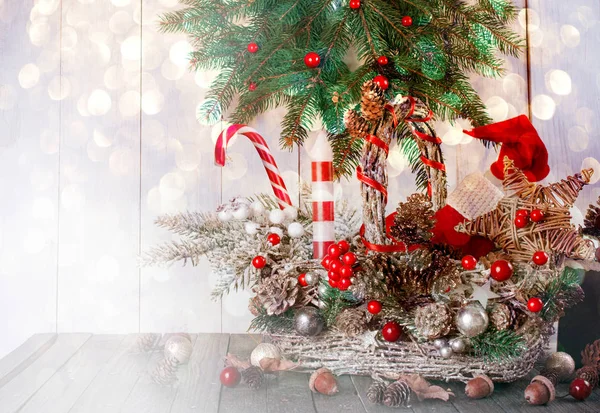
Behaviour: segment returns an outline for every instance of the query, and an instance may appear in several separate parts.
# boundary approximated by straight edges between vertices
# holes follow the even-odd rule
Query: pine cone
[[[171,385],[177,380],[177,376],[176,376],[179,364],[175,357],[164,357],[156,366],[154,370],[151,375],[154,382],[161,385]]]
[[[364,118],[357,112],[353,110],[348,110],[345,115],[344,120],[347,129],[349,134],[353,137],[364,138],[370,133],[371,126],[368,121]]]
[[[377,121],[383,116],[385,109],[386,99],[384,90],[371,80],[364,83],[362,87],[361,108],[362,113],[365,119],[372,121]]]
[[[347,336],[350,337],[354,337],[360,335],[365,332],[367,328],[366,321],[366,316],[364,311],[360,309],[356,308],[343,310],[337,317],[335,322],[335,326]]]
[[[264,383],[264,374],[261,368],[255,366],[251,366],[242,371],[242,377],[244,382],[251,388],[255,390],[261,388]]]
[[[429,198],[423,194],[413,194],[403,203],[399,203],[393,225],[390,230],[391,235],[398,240],[403,242],[409,245],[426,243],[431,239],[432,235],[431,230],[436,222],[433,218],[432,204]]]
[[[576,377],[583,379],[589,382],[593,390],[598,384],[599,380],[597,367],[592,365],[586,365],[576,371]]]
[[[453,324],[453,319],[452,314],[446,305],[438,303],[432,303],[425,306],[417,308],[415,315],[415,324],[418,334],[430,340],[445,336],[449,333]]]
[[[596,205],[589,205],[589,206],[584,222],[584,226],[583,233],[595,237],[600,237],[600,196],[597,201]]]
[[[276,274],[264,279],[263,282],[255,287],[254,291],[257,295],[257,299],[265,309],[268,315],[279,315],[285,312],[295,304],[299,295],[300,289],[296,278],[284,275]]]
[[[384,405],[390,407],[409,407],[410,400],[411,390],[408,384],[404,380],[400,380],[390,384],[386,389],[384,393]]]
[[[370,402],[376,404],[384,404],[384,393],[387,387],[386,383],[378,380],[374,380],[367,391],[367,397]]]
[[[136,342],[136,346],[139,352],[146,353],[144,352],[149,352],[155,348],[158,344],[159,338],[160,340],[160,335],[151,333],[145,333],[139,335]]]
[[[506,330],[512,327],[515,320],[515,312],[513,308],[507,305],[502,303],[497,303],[492,309],[490,313],[490,321],[497,331],[501,331]]]

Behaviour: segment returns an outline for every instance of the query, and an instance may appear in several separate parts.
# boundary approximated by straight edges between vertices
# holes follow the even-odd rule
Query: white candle
[[[317,259],[323,258],[327,253],[328,247],[335,243],[334,220],[334,198],[333,175],[333,151],[328,141],[326,132],[320,132],[310,153],[312,161],[311,165],[312,187],[313,227],[313,256]]]

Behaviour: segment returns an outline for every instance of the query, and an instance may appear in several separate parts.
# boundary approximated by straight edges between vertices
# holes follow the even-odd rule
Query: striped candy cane
[[[225,165],[226,151],[227,146],[232,137],[237,134],[244,135],[252,142],[262,161],[266,172],[271,182],[272,189],[278,201],[280,208],[284,209],[292,204],[291,200],[282,177],[278,169],[277,165],[265,140],[257,131],[245,125],[239,124],[235,124],[222,131],[217,140],[215,150],[215,162],[222,167]]]
[[[323,258],[327,253],[328,247],[335,243],[334,220],[334,197],[333,174],[333,153],[328,141],[325,133],[321,133],[317,138],[311,154],[312,161],[311,165],[312,175],[312,193],[313,225],[313,255],[315,259]]]

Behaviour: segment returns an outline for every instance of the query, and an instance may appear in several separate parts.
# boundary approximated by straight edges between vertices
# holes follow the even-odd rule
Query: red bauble
[[[220,375],[220,380],[223,385],[227,387],[235,387],[240,383],[241,379],[241,375],[239,371],[234,367],[230,367],[223,369]]]
[[[334,280],[330,278],[328,281],[329,285],[333,288],[337,288],[338,286],[338,285],[337,281]]]
[[[402,19],[402,24],[404,27],[408,27],[412,26],[413,22],[413,21],[412,17],[408,16],[404,16]]]
[[[467,255],[462,258],[462,263],[461,261],[462,267],[466,270],[473,270],[476,268],[478,261],[474,256],[470,255]]]
[[[266,259],[262,256],[255,256],[252,261],[252,265],[257,269],[261,269],[265,267],[266,263]]]
[[[505,260],[496,260],[492,265],[490,269],[491,273],[490,275],[494,280],[499,281],[505,281],[509,279],[513,274],[513,267],[511,263]]]
[[[388,64],[389,62],[389,61],[388,57],[384,56],[380,56],[377,60],[378,64],[379,64],[383,66]]]
[[[530,311],[534,313],[540,312],[543,308],[544,303],[543,302],[540,298],[536,297],[533,297],[528,300],[527,306],[529,310]]]
[[[394,321],[390,321],[384,325],[382,331],[382,335],[385,340],[389,342],[393,342],[397,341],[400,337],[402,331],[400,325]]]
[[[306,275],[305,273],[298,275],[298,283],[303,287],[309,286],[305,279]]]
[[[255,91],[257,87],[256,83],[252,82],[253,83],[250,83],[248,88],[250,92],[251,91]]]
[[[338,283],[338,288],[343,291],[346,291],[352,284],[349,278],[342,278]]]
[[[355,254],[351,252],[347,252],[347,253],[343,255],[342,259],[343,263],[350,266],[354,265],[357,261],[356,255]]]
[[[517,216],[514,221],[515,226],[520,229],[526,227],[529,221],[529,220],[527,217]]]
[[[275,233],[272,233],[268,235],[267,239],[269,243],[273,246],[274,246],[278,245],[281,241],[281,239],[279,235]]]
[[[360,0],[350,0],[349,5],[351,9],[356,9],[360,8],[361,2],[360,4]]]
[[[547,263],[549,259],[549,255],[546,252],[542,251],[538,251],[536,252],[535,252],[532,258],[533,262],[537,265],[543,265]]]
[[[544,212],[538,209],[532,211],[530,217],[533,222],[539,222],[543,221],[545,217]]]
[[[328,270],[328,276],[329,280],[337,281],[340,279],[340,275],[339,272],[335,272],[330,270],[329,272]]]
[[[332,259],[329,266],[329,270],[337,273],[338,272],[339,272],[342,266],[343,265],[339,259]]]
[[[381,75],[378,75],[373,78],[373,82],[379,86],[382,90],[387,90],[389,87],[389,81],[385,76]]]
[[[328,249],[328,256],[332,258],[333,259],[339,258],[341,254],[341,250],[339,246],[335,244],[332,244]]]
[[[321,264],[325,269],[329,269],[330,264],[332,259],[327,255],[322,259]]]
[[[305,55],[304,60],[306,66],[310,68],[315,68],[319,66],[320,64],[320,57],[317,53],[313,52],[310,52]]]
[[[515,217],[520,217],[529,218],[529,211],[522,209],[516,210]]]
[[[247,48],[248,52],[252,53],[256,53],[257,52],[259,48],[257,44],[253,42],[252,42],[248,44]]]
[[[337,243],[337,244],[339,248],[342,255],[346,253],[350,250],[350,245],[346,240],[342,240]]]
[[[349,278],[353,276],[354,274],[354,272],[351,266],[345,265],[344,265],[340,268],[339,273],[342,278]]]
[[[592,388],[589,382],[581,378],[575,378],[571,383],[569,389],[569,394],[577,400],[582,401],[589,397],[592,392]]]
[[[378,314],[382,309],[382,305],[379,301],[375,300],[372,300],[368,302],[368,304],[367,308],[369,312],[370,313],[374,315]]]

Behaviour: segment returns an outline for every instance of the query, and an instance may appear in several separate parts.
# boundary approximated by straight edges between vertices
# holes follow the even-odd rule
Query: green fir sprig
[[[330,287],[326,282],[321,282],[325,287],[325,292],[321,296],[321,301],[324,303],[320,309],[320,312],[325,322],[328,327],[334,325],[336,318],[344,309],[357,306],[360,302],[349,292]]]
[[[294,312],[291,308],[282,314],[276,315],[269,315],[265,309],[261,306],[255,306],[258,314],[252,321],[249,328],[249,331],[275,333],[283,333],[293,331]]]
[[[524,338],[515,332],[510,330],[499,331],[495,329],[491,328],[485,332],[477,336],[470,339],[472,350],[477,357],[481,357],[485,360],[496,361],[500,361],[518,357],[526,350],[526,343]]]
[[[573,306],[583,300],[583,293],[580,284],[580,277],[577,270],[566,266],[562,273],[556,278],[549,283],[543,294],[542,299],[544,305],[540,314],[543,319],[548,322],[553,322],[563,315],[565,309]]]

